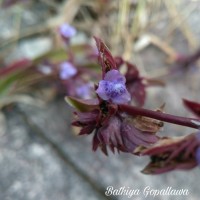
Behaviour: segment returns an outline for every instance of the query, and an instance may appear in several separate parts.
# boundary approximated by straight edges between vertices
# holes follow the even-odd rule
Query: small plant
[[[136,66],[120,57],[113,57],[110,51],[101,39],[94,37],[96,44],[96,49],[88,43],[76,46],[71,45],[71,39],[76,33],[76,29],[68,24],[63,24],[57,30],[63,43],[63,50],[55,50],[33,60],[24,59],[4,67],[0,71],[0,108],[13,102],[23,100],[25,94],[34,86],[45,85],[56,88],[56,93],[66,96],[66,101],[75,108],[73,125],[80,128],[79,136],[93,134],[92,148],[95,152],[99,147],[104,154],[108,155],[109,148],[113,153],[118,152],[129,153],[136,156],[150,156],[150,162],[142,172],[148,174],[158,174],[177,169],[192,169],[200,163],[200,132],[193,133],[186,136],[176,137],[159,136],[158,132],[164,126],[164,122],[194,128],[200,130],[200,104],[189,100],[183,99],[183,105],[195,114],[196,118],[187,118],[164,113],[164,105],[155,110],[149,110],[142,107],[145,103],[147,94],[146,91],[149,86],[164,86],[163,82],[159,80],[142,76]],[[188,69],[199,57],[199,51],[190,56],[177,56],[178,70]],[[98,60],[101,66],[101,70],[97,64]],[[169,74],[174,72],[175,68],[172,69]]]
[[[137,156],[149,156],[151,160],[142,172],[148,174],[158,174],[178,169],[190,169],[195,167],[199,164],[200,158],[200,132],[193,133],[186,136],[172,138],[164,136],[158,136],[157,133],[165,122],[193,128],[200,129],[200,104],[186,100],[183,100],[185,106],[198,116],[195,118],[187,118],[163,113],[164,106],[154,111],[142,108],[145,100],[145,78],[139,76],[139,72],[135,66],[125,61],[121,57],[114,58],[109,50],[101,39],[95,37],[101,68],[102,79],[94,86],[95,98],[86,100],[80,99],[70,96],[66,96],[66,101],[76,109],[74,113],[75,119],[71,124],[80,128],[79,135],[86,135],[93,134],[93,150],[96,151],[99,147],[104,154],[108,155],[108,148],[115,154],[115,151],[130,153]],[[124,64],[127,66],[125,74],[120,73],[120,68]],[[133,100],[137,106],[133,106]],[[146,79],[146,86],[149,80]]]

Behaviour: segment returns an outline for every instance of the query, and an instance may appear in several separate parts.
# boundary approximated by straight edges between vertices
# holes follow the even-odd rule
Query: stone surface
[[[33,59],[49,51],[52,47],[52,40],[48,37],[35,37],[37,38],[27,39],[22,40],[24,41],[19,42],[18,48],[13,50],[6,58],[5,61],[7,63],[11,63],[17,60],[19,60],[23,58]]]
[[[59,102],[50,104],[45,108],[39,109],[28,107],[21,105],[21,109],[27,113],[31,113],[30,117],[34,123],[38,125],[49,138],[62,148],[66,155],[72,160],[74,164],[92,179],[97,185],[100,184],[105,188],[112,185],[115,189],[124,186],[143,191],[145,187],[149,186],[155,189],[160,189],[170,187],[177,189],[180,188],[185,188],[189,190],[190,194],[189,196],[185,196],[176,197],[176,199],[184,200],[193,199],[197,199],[200,194],[197,183],[200,177],[199,172],[199,168],[186,172],[184,171],[177,171],[157,176],[150,176],[141,174],[140,171],[149,160],[146,158],[141,158],[126,154],[114,155],[110,154],[109,157],[104,156],[101,152],[92,152],[91,147],[91,137],[82,137],[73,135],[70,129],[69,122],[70,111],[64,102],[60,101]],[[159,196],[157,197],[148,197],[148,199],[158,199],[171,200],[175,198],[172,196]],[[127,196],[121,196],[117,199],[128,199]],[[140,195],[135,198],[138,199],[143,199],[144,195]],[[172,136],[175,133],[171,133]]]
[[[57,199],[61,200],[72,199],[79,199],[84,200],[86,199],[95,200],[98,196],[88,183],[75,173],[72,167],[67,165],[57,155],[48,144],[36,136],[34,132],[26,125],[21,117],[16,113],[9,113],[7,116],[7,129],[6,133],[0,136],[0,199],[5,200],[53,200]]]

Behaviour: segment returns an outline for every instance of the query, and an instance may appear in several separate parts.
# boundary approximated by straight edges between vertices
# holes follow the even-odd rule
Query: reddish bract
[[[105,74],[109,71],[113,69],[117,69],[116,65],[115,60],[112,55],[108,48],[103,42],[100,38],[94,37],[99,53],[99,61],[101,65],[102,69],[102,79],[104,79]]]
[[[184,99],[183,100],[184,105],[198,117],[200,117],[200,103],[194,102],[195,101],[191,101]]]
[[[137,153],[140,152],[140,155],[147,155],[151,157],[151,161],[150,162],[142,171],[143,173],[148,174],[159,174],[171,171],[177,169],[191,169],[197,166],[198,164],[196,158],[196,151],[197,149],[200,145],[200,141],[198,140],[197,139],[196,134],[191,134],[189,135],[184,137],[176,138],[166,138],[166,137],[161,139],[154,145],[153,146],[146,149],[141,150],[137,150]]]

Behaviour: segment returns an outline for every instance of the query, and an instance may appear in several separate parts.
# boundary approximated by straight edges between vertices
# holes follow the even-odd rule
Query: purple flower
[[[92,93],[93,85],[90,83],[86,83],[88,84],[84,84],[82,85],[77,87],[76,90],[77,96],[82,98],[83,99],[90,99],[92,97]]]
[[[129,102],[131,99],[131,97],[129,93],[126,88],[125,81],[126,83],[126,80],[124,76],[120,74],[118,70],[109,70],[105,75],[104,80],[100,81],[99,84],[98,88],[96,91],[100,98],[107,101],[110,100],[114,103],[117,104],[121,104]]]
[[[59,31],[62,37],[66,39],[68,39],[72,37],[76,34],[76,29],[72,26],[66,23],[65,23],[61,25],[59,29]]]
[[[61,63],[60,65],[60,69],[59,73],[60,79],[65,80],[70,78],[77,74],[77,70],[71,63],[66,61],[66,62]]]
[[[99,148],[101,148],[102,152],[107,155],[108,154],[107,147],[114,153],[116,149],[118,151],[134,153],[135,148],[141,145],[147,147],[153,144],[159,140],[159,136],[156,136],[155,132],[151,132],[146,131],[144,132],[136,128],[133,123],[133,119],[124,114],[119,112],[117,105],[107,103],[107,105],[99,105],[99,102],[95,102],[97,103],[90,105],[83,102],[87,100],[82,101],[78,101],[74,98],[70,98],[75,104],[80,106],[79,108],[83,106],[89,111],[75,112],[75,119],[73,125],[81,128],[79,134],[80,135],[88,135],[93,133],[93,150],[95,151]],[[104,106],[105,111],[100,108]]]

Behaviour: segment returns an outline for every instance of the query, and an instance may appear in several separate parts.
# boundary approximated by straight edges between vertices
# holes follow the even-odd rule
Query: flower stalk
[[[193,118],[189,118],[177,116],[156,111],[154,111],[138,107],[126,105],[124,104],[119,105],[119,107],[121,111],[133,116],[139,115],[155,119],[165,122],[166,122],[179,125],[193,128],[198,129],[200,129],[200,120]]]

